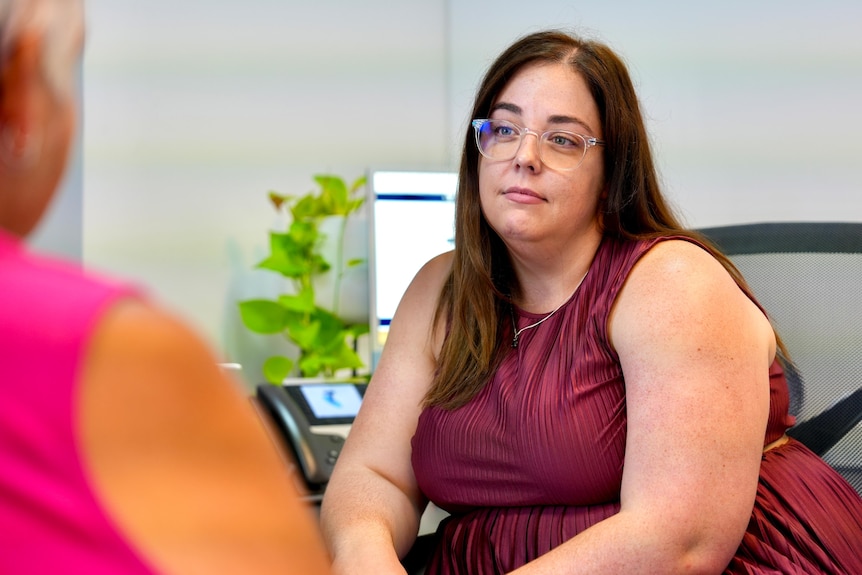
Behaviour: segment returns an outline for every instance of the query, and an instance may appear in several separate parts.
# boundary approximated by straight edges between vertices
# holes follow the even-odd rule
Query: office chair
[[[813,450],[843,475],[858,492],[862,494],[862,348],[862,223],[759,223],[708,228],[699,230],[725,253],[740,270],[786,345],[796,369],[787,374],[791,397],[790,412],[797,416],[797,423],[788,433]]]

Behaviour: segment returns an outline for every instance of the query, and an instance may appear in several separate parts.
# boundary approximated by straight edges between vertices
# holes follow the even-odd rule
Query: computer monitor
[[[422,265],[435,256],[452,249],[454,245],[454,203],[457,186],[457,174],[449,172],[373,171],[369,175],[369,225],[370,237],[369,254],[371,354],[371,369],[375,368],[389,331],[389,325],[402,296],[411,281]]]

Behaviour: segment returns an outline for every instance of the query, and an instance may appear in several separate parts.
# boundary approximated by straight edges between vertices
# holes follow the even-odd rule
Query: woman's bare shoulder
[[[454,253],[450,251],[437,255],[424,264],[417,272],[405,292],[398,306],[393,323],[397,322],[398,318],[409,315],[413,324],[417,319],[426,322],[431,321],[441,291],[451,272]]]
[[[639,334],[647,341],[671,341],[679,337],[696,342],[695,335],[715,338],[719,329],[746,326],[767,339],[772,337],[768,321],[753,301],[745,294],[731,274],[713,254],[695,243],[684,240],[667,240],[657,244],[646,253],[633,268],[616,301],[609,325],[614,346],[621,344],[623,340]]]
[[[694,242],[683,239],[669,239],[657,243],[645,253],[636,266],[637,269],[650,271],[659,275],[682,272],[688,274],[693,272],[726,274],[726,270],[712,253]]]
[[[655,299],[662,300],[672,299],[676,295],[688,294],[692,296],[722,288],[739,293],[738,287],[726,268],[706,249],[691,241],[674,239],[659,242],[646,252],[634,266],[625,283],[621,299],[627,294],[637,293],[639,302],[645,298],[651,300],[648,305],[655,305]]]
[[[413,283],[420,282],[423,284],[429,283],[437,286],[441,286],[449,276],[451,272],[454,259],[454,251],[449,251],[440,254],[432,258],[425,263],[416,274],[416,278]]]
[[[326,559],[319,536],[287,472],[286,464],[265,432],[239,382],[226,378],[217,365],[218,359],[205,340],[179,318],[155,306],[135,301],[123,301],[114,306],[100,321],[86,352],[78,408],[78,430],[83,459],[100,499],[130,539],[159,566],[177,574],[202,568],[212,573],[247,572],[275,573],[275,564],[288,571],[297,561],[313,573],[326,573]],[[254,555],[263,549],[274,567],[267,567]],[[222,542],[217,548],[210,544],[213,539]]]

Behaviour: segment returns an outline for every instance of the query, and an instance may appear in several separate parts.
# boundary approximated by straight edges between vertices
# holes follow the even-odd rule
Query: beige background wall
[[[61,200],[35,242],[82,258],[85,264],[133,279],[202,330],[228,359],[254,365],[272,348],[273,340],[249,337],[237,324],[235,300],[278,290],[277,279],[250,269],[264,249],[267,228],[277,222],[264,197],[269,189],[302,193],[312,188],[311,174],[332,171],[351,179],[371,168],[454,170],[473,89],[491,58],[516,36],[541,27],[562,26],[603,38],[629,61],[647,112],[667,190],[693,227],[770,219],[861,220],[862,116],[857,109],[862,97],[862,6],[849,0],[695,3],[667,0],[647,3],[625,0],[615,2],[434,0],[322,0],[314,3],[295,0],[88,0],[89,31],[83,73],[83,126],[79,159]],[[367,291],[361,272],[350,287],[359,314],[366,313]],[[357,255],[365,255],[365,222],[361,217],[350,232]]]

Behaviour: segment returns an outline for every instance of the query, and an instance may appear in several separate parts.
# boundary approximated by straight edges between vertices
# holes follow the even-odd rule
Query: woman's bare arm
[[[398,559],[408,551],[416,536],[421,513],[426,503],[419,492],[411,465],[411,439],[415,431],[423,398],[429,387],[434,368],[434,358],[441,342],[431,340],[433,315],[441,288],[450,268],[450,255],[444,254],[426,264],[418,273],[404,295],[391,324],[385,348],[326,491],[322,507],[322,524],[337,575],[350,575],[404,573]]]
[[[200,339],[179,321],[152,307],[132,300],[116,304],[100,322],[86,356],[78,413],[79,429],[84,460],[100,499],[116,522],[145,557],[165,573],[218,575],[235,573],[317,575],[329,573],[328,559],[311,512],[301,501],[287,469],[238,384],[226,378],[217,367],[217,359]]]
[[[515,572],[520,574],[629,573],[720,573],[731,559],[748,524],[755,495],[767,417],[769,396],[768,369],[775,352],[774,336],[766,318],[741,291],[717,261],[699,247],[685,241],[667,241],[656,246],[636,265],[618,298],[609,323],[611,340],[620,358],[626,382],[627,438],[620,512]]]

